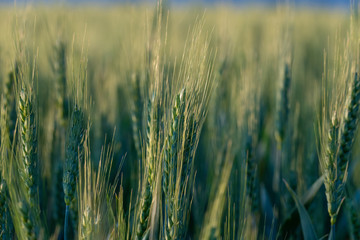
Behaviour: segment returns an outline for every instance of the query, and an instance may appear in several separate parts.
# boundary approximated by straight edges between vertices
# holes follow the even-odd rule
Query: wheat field
[[[223,5],[178,7],[164,0],[160,0],[155,4],[128,4],[109,6],[73,5],[23,5],[5,6],[0,9],[0,156],[0,239],[167,239],[306,239],[360,239],[360,158],[357,126],[359,121],[360,93],[360,22],[357,5],[353,2],[350,12],[343,11],[300,8],[288,6],[242,8]]]

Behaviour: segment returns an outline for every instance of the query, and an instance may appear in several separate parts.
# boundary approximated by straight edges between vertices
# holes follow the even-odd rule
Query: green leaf
[[[310,202],[311,202],[318,192],[321,187],[323,186],[324,180],[324,176],[322,176],[318,178],[317,181],[314,182],[310,188],[304,195],[301,199],[301,202],[305,205]]]
[[[297,195],[291,188],[288,183],[284,180],[283,180],[287,188],[295,202],[298,210],[299,212],[300,218],[303,234],[305,240],[316,240],[318,239],[312,223],[310,217],[307,212],[305,208],[301,202]]]
[[[283,223],[281,225],[279,232],[280,239],[282,239],[286,238],[287,234],[292,234],[290,233],[294,232],[297,227],[300,220],[299,212],[298,212],[296,207],[294,207]],[[317,194],[320,188],[323,186],[324,176],[322,176],[317,179],[301,198],[301,202],[307,209],[309,205],[310,205]]]

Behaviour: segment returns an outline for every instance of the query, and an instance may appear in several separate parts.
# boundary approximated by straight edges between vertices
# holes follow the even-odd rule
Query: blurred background
[[[324,8],[332,8],[349,9],[350,4],[349,4],[351,0],[292,0],[288,1],[280,0],[172,0],[171,3],[176,5],[201,4],[211,5],[224,4],[230,4],[240,6],[260,6],[258,5],[267,6],[276,6],[277,4],[287,2],[294,5],[299,6],[317,7]],[[71,3],[75,4],[79,3],[83,4],[84,3],[108,4],[127,3],[147,3],[151,4],[155,2],[155,0],[64,0],[60,1],[56,0],[16,0],[17,3]],[[5,4],[13,4],[15,0],[0,0],[0,3]]]

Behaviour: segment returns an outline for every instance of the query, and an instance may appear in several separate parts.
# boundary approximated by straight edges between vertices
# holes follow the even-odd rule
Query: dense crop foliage
[[[292,9],[285,7],[263,10],[214,7],[207,10],[171,7],[168,2],[159,1],[155,6],[129,5],[97,8],[85,7],[30,7],[2,8],[0,12],[1,147],[0,176],[0,239],[288,239],[360,239],[360,192],[358,134],[360,95],[360,23],[355,9],[351,14]]]

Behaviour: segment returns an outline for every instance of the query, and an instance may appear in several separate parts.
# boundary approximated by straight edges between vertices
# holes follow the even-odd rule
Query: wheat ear
[[[175,205],[176,205],[175,193],[176,181],[177,165],[179,142],[179,138],[181,130],[180,127],[182,124],[183,116],[184,112],[183,112],[185,104],[185,97],[184,90],[176,96],[175,103],[172,110],[172,118],[167,139],[166,138],[164,157],[163,187],[163,191],[165,196],[165,231],[164,235],[166,240],[175,239],[176,235],[174,227],[174,224],[177,224],[176,219],[176,209]]]
[[[351,94],[351,98],[346,110],[343,130],[341,135],[340,146],[339,150],[337,163],[338,165],[338,169],[339,179],[344,179],[349,160],[350,155],[353,144],[358,123],[359,114],[360,94],[360,79],[357,73],[355,73],[354,78]]]
[[[27,200],[29,201],[31,209],[34,209],[38,207],[38,202],[37,169],[37,141],[34,109],[33,108],[33,103],[30,96],[29,92],[23,88],[20,93],[19,102],[20,133],[21,135],[21,155],[22,159],[21,164],[22,164],[21,171],[21,178],[26,190],[27,196]]]
[[[156,102],[154,95],[149,101],[148,106],[148,113],[146,133],[146,173],[145,171],[146,178],[143,189],[140,202],[140,209],[138,223],[136,233],[138,239],[142,239],[146,231],[148,225],[150,209],[152,200],[153,191],[155,180],[155,168],[157,152],[158,136],[159,129],[158,124],[158,110]]]
[[[67,143],[66,154],[66,159],[64,169],[63,181],[64,197],[66,206],[65,213],[65,217],[64,236],[65,240],[67,239],[69,232],[68,233],[69,222],[68,222],[70,211],[70,207],[72,203],[75,198],[76,192],[77,179],[79,174],[78,164],[82,156],[82,146],[85,128],[84,125],[84,115],[81,109],[75,108],[71,118],[70,130]]]

